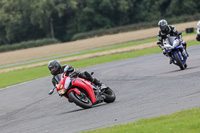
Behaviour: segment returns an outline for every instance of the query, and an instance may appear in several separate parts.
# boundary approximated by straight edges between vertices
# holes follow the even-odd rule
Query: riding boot
[[[98,86],[101,90],[107,88],[107,86],[95,78],[93,78],[93,83]]]
[[[189,55],[185,47],[185,51],[188,58],[189,56]]]
[[[182,43],[184,51],[185,52],[187,57],[189,57],[189,55],[186,49],[187,47],[187,43],[184,41],[182,41]]]
[[[188,58],[189,56],[189,54],[188,54],[186,49],[184,48],[182,52],[182,53],[185,57],[185,54]]]
[[[102,84],[100,81],[95,78],[93,78],[93,83],[96,85],[100,87]]]

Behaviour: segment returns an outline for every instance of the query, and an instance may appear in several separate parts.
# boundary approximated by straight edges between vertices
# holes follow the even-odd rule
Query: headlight
[[[166,44],[165,46],[164,44],[164,47],[167,51],[172,49],[174,48],[170,45]]]
[[[168,50],[169,50],[173,49],[170,47],[165,48]]]
[[[61,95],[65,94],[66,90],[64,89],[60,90],[59,89],[58,94]]]

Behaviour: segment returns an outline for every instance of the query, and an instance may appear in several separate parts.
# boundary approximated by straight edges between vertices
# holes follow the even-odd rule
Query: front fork
[[[182,53],[186,50],[184,48],[182,51],[180,50],[177,51],[181,60],[183,64],[185,64],[187,57],[187,55]],[[175,65],[176,63],[174,61],[174,59],[175,61],[174,56],[170,56],[171,59],[172,57],[172,61]],[[173,54],[171,53],[170,53],[171,55]]]

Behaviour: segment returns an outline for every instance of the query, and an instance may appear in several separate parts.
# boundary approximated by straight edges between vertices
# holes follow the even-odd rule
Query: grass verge
[[[102,129],[98,129],[96,130],[84,132],[82,133],[200,133],[200,118],[199,116],[200,112],[200,108],[193,108],[195,109],[191,109],[178,112],[168,115],[157,117],[156,118],[144,119],[134,122],[122,125],[117,125],[115,126]]]

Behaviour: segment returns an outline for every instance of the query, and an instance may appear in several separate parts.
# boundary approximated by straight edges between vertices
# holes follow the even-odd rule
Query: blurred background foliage
[[[5,45],[13,45],[23,41],[38,40],[45,38],[55,39],[55,42],[61,41],[62,42],[70,41],[100,35],[117,33],[132,30],[134,30],[156,26],[159,20],[165,18],[171,23],[178,23],[192,21],[200,19],[200,0],[0,0],[0,46]]]

